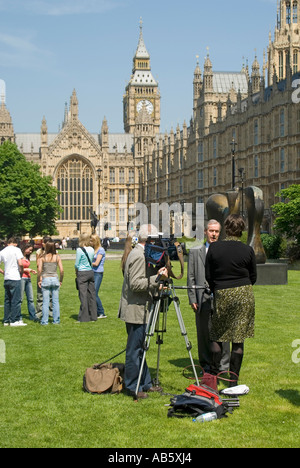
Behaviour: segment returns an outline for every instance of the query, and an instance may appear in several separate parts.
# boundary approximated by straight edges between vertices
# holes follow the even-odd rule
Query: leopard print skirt
[[[255,302],[252,285],[238,287],[219,290],[215,291],[214,304],[214,310],[212,318],[212,324],[210,336],[212,341],[242,343],[247,338],[254,338],[255,308]]]

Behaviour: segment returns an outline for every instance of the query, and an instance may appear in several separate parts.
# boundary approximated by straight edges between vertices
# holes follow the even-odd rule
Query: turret
[[[300,27],[300,0],[281,0],[277,12],[277,23],[275,31],[274,41],[272,42],[270,33],[269,39],[268,56],[268,86],[272,85],[274,70],[279,80],[284,80],[289,72],[290,67],[293,75],[300,70],[300,35],[299,31]]]
[[[201,70],[199,64],[199,56],[197,56],[197,62],[196,67],[194,72],[193,89],[193,101],[194,119],[196,115],[197,102],[200,97],[203,85],[202,76]]]
[[[256,54],[255,56],[255,59],[252,65],[252,72],[251,77],[252,87],[252,91],[254,94],[259,92],[260,90],[260,79],[261,81],[260,72],[260,67],[257,58]]]
[[[78,101],[75,89],[74,88],[70,101],[70,110],[71,120],[77,120],[78,118]]]
[[[13,125],[10,113],[5,104],[5,103],[4,99],[0,104],[0,144],[1,144],[6,140],[8,140],[14,142],[14,132]]]
[[[213,90],[213,76],[212,65],[211,61],[209,57],[209,53],[208,53],[205,61],[204,68],[204,73],[203,77],[204,85],[204,92],[212,92]]]
[[[41,128],[41,147],[47,147],[48,145],[48,132],[47,123],[45,117],[43,117]]]

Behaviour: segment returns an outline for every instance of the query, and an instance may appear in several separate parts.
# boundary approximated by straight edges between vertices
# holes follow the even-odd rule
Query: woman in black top
[[[206,257],[206,278],[214,295],[214,311],[212,321],[211,337],[212,343],[213,367],[216,373],[221,359],[222,343],[232,341],[232,347],[230,365],[230,371],[239,375],[244,352],[244,342],[246,338],[254,337],[255,303],[252,286],[256,281],[256,258],[252,248],[239,241],[246,224],[240,215],[229,215],[224,224],[226,235],[225,240],[211,244]]]

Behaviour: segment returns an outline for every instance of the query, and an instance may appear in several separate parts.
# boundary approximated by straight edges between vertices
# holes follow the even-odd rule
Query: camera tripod
[[[146,354],[150,346],[150,341],[155,332],[157,333],[157,342],[158,348],[157,361],[156,376],[153,382],[154,386],[159,386],[160,347],[163,343],[163,335],[166,331],[167,312],[168,312],[170,303],[173,301],[181,333],[184,338],[186,346],[190,359],[197,386],[199,382],[194,363],[191,352],[192,346],[188,339],[179,304],[179,298],[176,296],[175,289],[187,289],[184,287],[174,287],[172,279],[168,279],[168,280],[161,282],[161,288],[159,292],[159,295],[154,297],[152,306],[150,311],[149,320],[146,329],[144,345],[143,346],[144,350],[136,388],[136,398],[138,393],[145,362]],[[161,322],[160,319],[160,313],[161,315]]]

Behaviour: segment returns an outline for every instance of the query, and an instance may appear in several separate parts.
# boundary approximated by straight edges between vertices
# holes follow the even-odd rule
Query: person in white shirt
[[[0,269],[0,273],[4,275],[4,287],[5,291],[4,312],[4,326],[26,326],[27,324],[23,323],[21,313],[21,279],[23,272],[22,260],[23,256],[22,251],[17,246],[17,242],[15,238],[9,238],[7,247],[0,252],[0,264],[4,263],[4,270]]]

